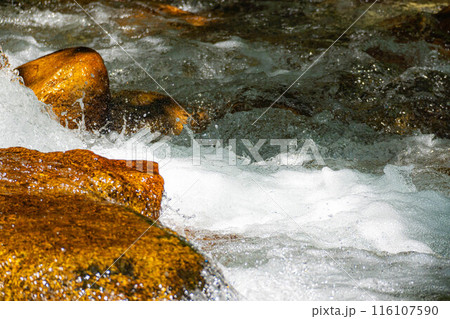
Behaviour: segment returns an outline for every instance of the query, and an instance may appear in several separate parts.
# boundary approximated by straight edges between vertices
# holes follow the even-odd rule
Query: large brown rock
[[[75,300],[79,298],[83,300],[134,300],[181,299],[187,292],[202,288],[205,281],[201,274],[205,266],[205,259],[180,237],[141,214],[156,218],[159,211],[163,182],[155,167],[152,173],[143,173],[127,167],[125,162],[108,160],[87,151],[79,150],[46,154],[22,148],[0,149],[0,300]]]
[[[30,87],[41,101],[52,106],[53,111],[62,125],[72,129],[80,128],[84,125],[90,130],[105,127],[108,121],[110,129],[121,132],[124,128],[127,133],[133,133],[144,127],[167,134],[180,134],[191,115],[187,112],[170,97],[156,92],[130,91],[121,91],[114,94],[112,100],[110,95],[108,73],[100,55],[91,49],[81,47],[62,50],[43,57],[25,64],[17,68],[26,86]]]
[[[59,119],[61,124],[71,129],[79,128],[85,125],[89,130],[102,128],[106,123],[108,112],[108,104],[110,100],[109,80],[107,71],[102,58],[95,50],[82,47],[61,50],[27,63],[17,68],[24,81],[25,85],[31,88],[39,99],[44,103],[52,105],[53,111]]]
[[[73,150],[65,152],[43,153],[23,148],[0,149],[0,169],[3,175],[0,181],[0,191],[2,188],[8,189],[10,184],[24,187],[29,194],[40,195],[50,191],[52,195],[81,194],[87,199],[102,200],[116,203],[154,219],[159,218],[159,213],[164,181],[158,172],[158,165],[153,162],[136,163],[135,161],[111,160],[104,158],[86,150]],[[144,171],[139,171],[134,168],[137,164]]]

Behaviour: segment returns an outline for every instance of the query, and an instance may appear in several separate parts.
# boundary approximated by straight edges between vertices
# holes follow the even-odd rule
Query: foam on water
[[[242,299],[262,300],[373,299],[442,298],[448,291],[448,284],[442,280],[442,269],[448,268],[449,223],[450,199],[433,191],[417,191],[411,179],[412,166],[387,165],[382,175],[365,174],[350,169],[332,170],[326,167],[320,170],[301,168],[281,169],[263,168],[257,165],[240,167],[210,162],[204,157],[201,166],[194,166],[189,154],[191,150],[172,145],[172,154],[178,154],[169,160],[161,162],[160,170],[165,180],[166,201],[163,207],[161,221],[185,236],[218,263],[226,278],[240,293]],[[94,151],[108,157],[133,159],[130,146],[136,147],[136,140],[130,145],[122,142],[119,147],[93,147]],[[425,291],[432,282],[434,291]]]
[[[186,236],[217,262],[228,280],[235,286],[243,299],[354,299],[381,298],[394,298],[389,290],[403,298],[402,291],[408,288],[408,284],[398,280],[392,284],[402,288],[389,287],[390,274],[378,280],[380,268],[388,265],[398,270],[393,264],[399,263],[406,267],[400,270],[419,280],[424,280],[417,272],[416,267],[428,269],[432,272],[440,255],[448,255],[448,213],[450,209],[450,199],[431,191],[417,191],[411,179],[411,166],[386,166],[382,175],[365,174],[350,169],[334,170],[329,169],[281,168],[275,170],[256,165],[234,166],[212,162],[204,157],[200,166],[194,166],[188,148],[172,145],[174,158],[161,162],[160,170],[165,180],[166,199],[163,208],[161,221]],[[65,150],[75,148],[88,148],[103,156],[120,159],[136,159],[136,153],[132,151],[140,143],[138,138],[99,138],[93,143],[87,143],[83,136],[60,126],[47,112],[31,91],[13,79],[11,75],[3,69],[0,73],[0,126],[2,133],[0,147],[22,146],[43,151]],[[357,278],[349,281],[348,272]],[[150,146],[142,143],[141,148]]]
[[[40,150],[46,152],[50,151],[65,150],[76,148],[84,148],[85,144],[78,138],[74,132],[64,128],[53,118],[47,110],[46,105],[40,102],[32,91],[13,78],[8,68],[0,68],[0,131],[2,135],[0,141],[0,147],[20,146]]]
[[[218,172],[216,168],[204,167],[193,167],[190,159],[174,159],[160,169],[166,180],[166,192],[171,195],[170,209],[164,215],[162,220],[182,228],[193,230],[216,231],[221,233],[260,236],[299,233],[318,248],[349,248],[364,249],[392,253],[415,251],[425,253],[433,253],[429,245],[442,247],[445,243],[433,242],[427,243],[423,237],[418,235],[428,231],[413,219],[426,212],[435,225],[445,221],[445,211],[450,209],[448,200],[433,193],[417,192],[407,179],[402,176],[409,168],[390,166],[386,166],[384,176],[373,176],[350,170],[334,171],[330,169],[293,171],[288,169],[270,174],[236,168],[228,168]]]
[[[12,15],[2,15],[0,18],[0,24],[13,24],[17,26],[24,27],[36,27],[59,28],[70,26],[78,25],[80,23],[86,24],[88,22],[86,18],[73,14],[65,14],[48,10],[24,10]]]
[[[449,178],[433,173],[448,163],[449,140],[436,139],[431,135],[420,135],[403,138],[387,136],[381,138],[363,125],[353,123],[345,127],[333,120],[334,115],[325,111],[314,116],[312,129],[298,116],[280,116],[281,110],[270,110],[264,118],[258,132],[282,135],[289,129],[307,132],[306,136],[330,148],[322,168],[279,167],[280,157],[275,155],[263,166],[258,165],[232,166],[202,158],[202,165],[193,165],[191,149],[173,142],[171,159],[160,161],[160,171],[165,181],[165,193],[161,221],[189,239],[223,271],[226,280],[236,288],[242,299],[274,300],[375,299],[437,299],[450,297],[449,221],[450,199],[446,196]],[[138,39],[127,40],[111,18],[114,10],[106,5],[95,3],[86,7],[101,24],[111,23],[108,29],[127,51],[158,79],[171,75],[163,85],[175,90],[180,86],[179,96],[190,95],[193,88],[185,84],[188,80],[207,91],[209,84],[217,91],[217,83],[237,81],[230,94],[235,94],[242,80],[246,85],[251,74],[252,83],[259,79],[265,84],[264,73],[271,77],[288,76],[298,78],[290,69],[298,69],[296,51],[292,54],[293,66],[283,62],[281,49],[235,36],[221,38],[212,42],[172,38],[169,33],[143,35]],[[70,131],[60,126],[31,90],[17,82],[8,67],[0,70],[0,147],[22,146],[47,152],[80,148],[86,148],[111,159],[148,159],[146,153],[137,154],[134,150],[150,148],[150,144],[140,141],[143,131],[129,138],[115,134],[100,137],[84,132]],[[148,79],[109,38],[97,39],[89,19],[82,14],[55,13],[48,10],[32,10],[4,16],[0,20],[11,29],[0,34],[12,64],[16,66],[52,51],[47,44],[56,44],[45,38],[37,42],[42,28],[80,29],[83,35],[78,40],[85,45],[94,44],[106,61],[113,87],[123,88],[124,83],[147,87]],[[226,115],[208,128],[204,135],[221,134],[216,138],[246,138],[251,134],[244,123],[251,123],[259,116],[249,111]],[[343,154],[362,161],[359,167],[345,168]],[[185,1],[181,8],[194,12],[202,10],[202,6]],[[24,27],[37,29],[31,37],[16,31]],[[353,59],[333,67],[347,68]],[[378,165],[380,169],[364,168],[365,163]],[[329,73],[324,63],[323,74]]]

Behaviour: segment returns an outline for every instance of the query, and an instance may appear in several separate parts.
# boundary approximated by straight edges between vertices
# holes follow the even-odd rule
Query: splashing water
[[[262,112],[245,109],[216,119],[203,133],[186,132],[167,143],[171,151],[170,159],[160,160],[160,171],[165,180],[165,193],[161,222],[185,236],[222,270],[225,280],[238,291],[231,297],[220,294],[221,284],[211,285],[207,294],[211,299],[234,298],[253,300],[448,299],[450,295],[449,176],[443,171],[448,163],[449,140],[428,134],[418,134],[406,136],[381,134],[360,123],[343,124],[327,109],[306,119],[279,109],[269,110],[256,130],[249,125]],[[187,96],[187,102],[217,99],[211,87],[228,84],[220,95],[219,110],[242,88],[242,83],[250,81],[259,85],[243,95],[272,88],[274,79],[295,79],[297,75],[284,60],[296,65],[301,62],[294,55],[267,42],[245,38],[245,30],[238,36],[216,36],[223,39],[206,39],[194,31],[179,40],[171,32],[153,33],[145,28],[147,34],[134,38],[125,36],[131,27],[141,31],[142,25],[124,26],[107,18],[116,17],[112,7],[93,3],[87,8],[105,25],[109,26],[144,67],[154,64],[162,67],[155,71],[168,88],[175,82],[174,93]],[[140,139],[145,131],[128,137],[114,133],[102,136],[84,131],[70,131],[59,125],[45,105],[39,102],[31,90],[24,87],[2,54],[0,62],[0,147],[21,146],[46,151],[86,148],[111,159],[148,159],[144,151],[153,145]],[[17,17],[3,20],[12,33],[8,36],[0,32],[0,39],[15,66],[49,52],[59,43],[43,37],[40,28],[62,28],[62,32],[74,34],[76,44],[98,46],[110,72],[112,88],[116,89],[127,83],[131,88],[154,89],[127,57],[97,31],[89,31],[84,39],[76,29],[90,23],[81,12],[60,13],[49,10],[27,9]],[[260,150],[268,165],[231,165],[203,156],[201,165],[193,165],[191,139],[189,133],[196,138],[214,139],[283,137],[315,140],[327,166],[286,167],[277,165],[277,151],[267,147]],[[441,61],[432,60],[427,49],[420,48],[424,63],[442,71]],[[186,3],[185,7],[197,12],[205,11],[205,4]],[[17,28],[25,25],[37,32],[25,37]],[[334,59],[345,59],[340,48],[335,51]],[[355,57],[350,57],[341,64],[353,64]],[[71,18],[70,23],[60,23],[65,16]],[[131,6],[125,14],[131,16],[135,10]],[[336,61],[331,58],[325,63],[332,66]],[[136,158],[136,148],[145,150]],[[388,75],[383,73],[379,80],[385,81]],[[243,155],[239,146],[234,152]],[[201,87],[201,94],[192,88]]]

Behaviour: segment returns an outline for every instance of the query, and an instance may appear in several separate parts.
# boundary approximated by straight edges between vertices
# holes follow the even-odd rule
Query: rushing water
[[[167,143],[171,155],[159,160],[166,190],[161,222],[187,237],[221,269],[227,281],[236,289],[238,298],[248,300],[450,299],[450,213],[449,140],[415,130],[403,135],[377,129],[357,117],[342,117],[358,99],[371,100],[374,91],[387,101],[396,98],[395,92],[378,89],[403,81],[408,84],[420,78],[433,88],[433,95],[420,91],[405,95],[402,100],[426,98],[437,105],[448,96],[449,63],[433,47],[420,40],[401,43],[371,26],[414,7],[406,1],[378,4],[316,64],[280,101],[292,111],[272,107],[256,124],[252,124],[275,99],[367,8],[369,4],[356,1],[304,1],[292,2],[222,1],[218,2],[196,1],[174,2],[178,7],[211,18],[206,27],[191,26],[179,17],[151,14],[154,3],[125,1],[88,3],[80,1],[89,14],[148,72],[189,111],[206,111],[211,119],[209,126],[199,134],[187,129]],[[29,0],[0,6],[0,42],[13,67],[64,47],[84,45],[98,50],[105,60],[113,91],[124,89],[161,90],[73,1],[38,6]],[[64,129],[56,122],[30,90],[20,85],[12,73],[2,69],[0,73],[0,147],[23,146],[44,151],[86,148],[109,158],[145,159],[153,144],[144,130],[129,138],[113,133],[102,135]],[[280,166],[279,148],[266,143],[259,149],[266,165],[256,162],[245,149],[241,139],[251,139],[297,139],[298,148],[290,153],[289,160],[307,165]],[[363,51],[372,46],[384,47],[410,61],[398,68],[377,64]],[[222,146],[202,149],[201,166],[193,162],[192,137],[223,140]],[[299,151],[305,140],[313,140],[326,165],[321,165]],[[434,13],[441,3],[436,1],[419,9]],[[224,151],[225,159],[218,162],[210,156],[218,150]],[[229,158],[236,155],[237,165],[229,165]],[[230,151],[230,139],[237,140],[237,146]],[[351,75],[351,85],[344,81]]]

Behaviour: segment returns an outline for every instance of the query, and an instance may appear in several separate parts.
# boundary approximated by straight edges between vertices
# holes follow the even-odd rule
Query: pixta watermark
[[[307,139],[301,144],[295,139],[260,139],[256,141],[252,141],[248,139],[231,139],[227,140],[219,139],[194,139],[191,140],[190,151],[186,152],[192,157],[192,166],[199,166],[208,162],[221,162],[227,166],[266,165],[291,166],[302,166],[306,163],[313,163],[317,165],[324,166],[325,162],[319,151],[318,145],[311,139]],[[160,168],[168,164],[172,158],[172,149],[173,145],[170,142],[171,138],[157,133],[146,133],[136,137],[129,144],[129,154],[127,162],[127,166],[143,172],[151,173],[153,169],[153,162],[157,162]],[[262,147],[273,147],[277,155],[264,159],[262,152]],[[238,145],[245,153],[245,156],[240,156],[236,153]]]
[[[253,142],[248,139],[228,139],[226,145],[224,140],[220,139],[192,139],[192,161],[194,166],[200,166],[203,160],[214,161],[219,161],[226,162],[229,166],[248,165],[252,163],[259,165],[265,165],[274,164],[282,166],[302,166],[304,163],[314,161],[319,165],[326,165],[320,153],[318,148],[314,141],[310,139],[305,140],[300,149],[296,139],[263,139]],[[262,147],[268,144],[279,149],[278,155],[265,159],[261,154]],[[237,144],[240,143],[249,155],[245,160],[237,160],[243,158],[236,154]],[[207,148],[215,150],[212,155],[210,151],[203,155],[202,150]]]

